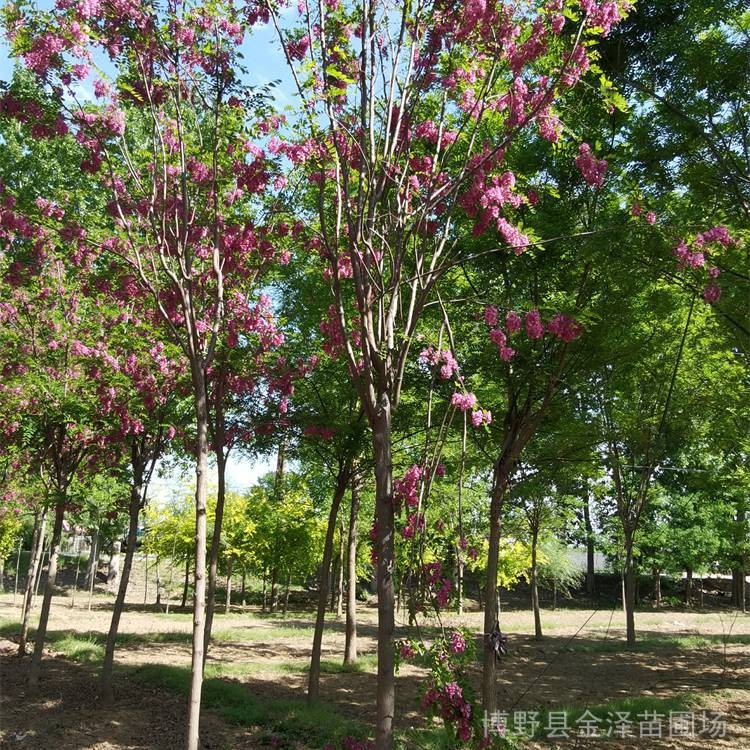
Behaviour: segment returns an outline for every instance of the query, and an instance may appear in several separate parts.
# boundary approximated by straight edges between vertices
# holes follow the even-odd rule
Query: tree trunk
[[[285,618],[287,614],[289,598],[291,582],[291,571],[287,575],[283,608],[283,617]]]
[[[626,550],[624,582],[625,586],[625,593],[624,602],[626,618],[626,633],[628,645],[634,645],[636,641],[636,636],[634,615],[635,609],[635,578],[633,554],[633,542],[632,533],[626,537]]]
[[[97,526],[91,533],[91,543],[88,563],[85,577],[87,590],[90,590],[92,585],[92,577],[95,582],[98,566],[98,556],[99,530]]]
[[[120,577],[121,551],[121,542],[118,540],[113,542],[107,578],[107,586],[113,592],[118,590]]]
[[[46,527],[47,509],[46,507],[36,513],[29,564],[27,575],[24,597],[22,605],[21,626],[18,651],[19,655],[25,655],[31,606],[34,593],[34,588],[38,569],[40,565]]]
[[[691,605],[692,593],[692,589],[693,571],[691,567],[687,567],[686,572],[685,600],[685,604],[689,607]]]
[[[194,569],[193,626],[191,665],[191,680],[188,707],[187,736],[187,750],[198,750],[199,742],[199,729],[204,657],[205,637],[207,516],[208,425],[208,410],[203,365],[199,358],[193,357],[192,374],[195,400],[196,422],[196,481],[195,504],[195,539],[196,543]]]
[[[538,536],[536,532],[532,532],[531,560],[531,601],[534,619],[535,635],[535,640],[542,640],[543,636],[539,603],[537,565],[537,556]]]
[[[134,442],[132,450],[133,481],[131,487],[131,492],[129,508],[129,525],[125,557],[114,606],[107,639],[101,677],[102,697],[106,704],[111,705],[114,701],[112,678],[115,648],[119,625],[124,606],[130,576],[136,548],[138,523],[141,506],[143,475],[143,468],[138,450]]]
[[[395,623],[393,574],[394,562],[394,513],[392,491],[391,422],[391,405],[387,394],[383,393],[377,405],[377,413],[371,424],[375,467],[376,498],[375,502],[377,534],[376,538],[378,610],[378,634],[377,638],[378,668],[376,703],[376,750],[392,750],[394,741],[393,732],[393,723],[395,703],[394,656],[393,641]]]
[[[277,565],[275,562],[273,569],[272,567],[271,580],[270,595],[269,610],[271,613],[275,612],[276,606],[276,594],[277,572]]]
[[[557,603],[558,589],[557,582],[553,580],[552,589],[553,598],[552,605],[552,610],[556,610]]]
[[[62,530],[65,506],[64,499],[60,498],[56,507],[52,538],[51,542],[48,572],[38,627],[36,632],[34,652],[29,670],[28,683],[29,693],[34,694],[38,688],[42,657],[51,606],[56,580],[58,562],[61,545]]]
[[[333,552],[334,535],[339,507],[347,487],[349,478],[349,466],[340,467],[330,509],[325,539],[323,560],[320,575],[317,610],[309,674],[307,698],[308,704],[316,701],[319,697],[320,664],[325,616],[328,597],[328,590],[329,574]]]
[[[231,610],[231,602],[232,580],[232,560],[230,559],[227,563],[226,590],[225,614],[229,614]]]
[[[246,572],[243,567],[241,582],[241,605],[244,611],[246,603]]]
[[[699,578],[699,604],[698,606],[702,608],[704,604],[704,591],[703,578],[702,574]]]
[[[217,582],[218,563],[226,492],[226,459],[223,443],[223,432],[219,431],[216,438],[218,443],[220,433],[222,437],[220,444],[216,446],[215,454],[217,465],[217,497],[214,526],[209,558],[208,579],[208,588],[206,608],[204,665],[210,646],[210,642],[215,606],[215,598]],[[229,588],[226,594],[229,598]]]
[[[339,537],[338,560],[337,562],[338,572],[336,598],[336,616],[340,619],[343,615],[344,572],[344,521],[341,517],[339,527]]]
[[[593,528],[591,520],[591,509],[590,507],[591,499],[589,495],[583,508],[586,534],[587,563],[586,582],[586,591],[588,596],[593,596],[595,593],[595,553]]]
[[[486,715],[491,716],[497,709],[496,683],[496,655],[490,637],[499,619],[499,611],[497,589],[500,534],[500,520],[507,477],[505,462],[499,458],[493,470],[493,480],[490,507],[490,527],[488,557],[484,598],[484,646],[482,692],[482,707]]]
[[[5,591],[4,574],[5,576],[5,558],[0,553],[0,593],[4,593]]]
[[[265,612],[267,611],[267,571],[265,566],[263,570],[262,585],[262,611]]]
[[[181,605],[182,610],[186,608],[189,588],[190,572],[190,559],[189,557],[186,559],[185,574]]]
[[[661,608],[661,580],[660,569],[654,566],[653,571],[654,604],[656,608]]]
[[[348,534],[347,577],[347,602],[346,619],[344,664],[353,664],[357,659],[357,598],[356,594],[357,580],[356,564],[357,560],[357,518],[360,500],[359,491],[359,478],[353,477],[351,485],[351,504]]]

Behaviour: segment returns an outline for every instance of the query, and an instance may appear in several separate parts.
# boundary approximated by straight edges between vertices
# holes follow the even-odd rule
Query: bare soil
[[[498,686],[499,704],[506,712],[576,705],[591,707],[619,699],[649,695],[664,699],[690,692],[698,697],[701,707],[724,713],[728,725],[726,738],[702,738],[609,740],[579,738],[559,745],[568,748],[667,748],[671,750],[750,749],[750,617],[727,610],[642,612],[636,617],[640,638],[711,636],[728,640],[692,648],[665,647],[625,651],[622,615],[620,610],[562,609],[544,612],[545,640],[534,641],[532,616],[525,608],[503,612],[503,628],[510,636],[510,653],[502,667]],[[51,750],[156,750],[181,747],[184,728],[184,697],[145,685],[124,672],[118,679],[115,706],[104,706],[98,694],[97,668],[66,659],[52,651],[45,655],[42,687],[35,698],[25,695],[25,681],[28,659],[17,658],[12,640],[0,640],[0,748]],[[245,683],[251,696],[304,700],[307,676],[302,668],[310,656],[312,612],[294,612],[284,619],[237,608],[229,615],[217,614],[214,629],[220,637],[211,647],[208,665],[230,665],[233,671],[224,677]],[[190,614],[174,610],[170,615],[132,600],[120,628],[132,637],[116,653],[116,662],[131,667],[154,663],[187,667],[190,662]],[[321,698],[341,715],[368,723],[374,716],[375,673],[365,672],[322,674]],[[111,611],[111,597],[98,593],[89,612],[84,598],[79,596],[73,608],[68,597],[55,597],[48,630],[106,635]],[[230,727],[217,715],[205,710],[202,722],[202,747],[215,749],[272,747],[259,729]],[[396,722],[400,728],[420,725],[419,703],[425,675],[421,669],[406,665],[398,676]],[[323,640],[323,659],[341,660],[344,646],[343,623],[332,618]],[[360,613],[359,653],[374,654],[376,613],[373,607],[363,607]],[[461,625],[481,633],[481,613],[471,611],[461,618],[447,617],[444,626]],[[0,596],[0,618],[5,624],[20,617],[10,595]],[[146,635],[160,632],[160,642],[150,642]],[[529,746],[551,748],[554,742]]]

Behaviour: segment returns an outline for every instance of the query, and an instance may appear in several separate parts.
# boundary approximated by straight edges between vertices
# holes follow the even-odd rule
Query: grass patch
[[[63,654],[66,658],[83,663],[99,663],[103,660],[105,648],[100,640],[88,634],[81,635],[72,633],[69,633],[60,638],[51,642],[56,650]]]
[[[367,654],[359,657],[356,662],[349,664],[345,664],[341,661],[328,659],[321,659],[320,666],[321,673],[331,674],[352,673],[373,673],[377,668],[377,654]],[[281,663],[281,669],[286,672],[293,673],[298,673],[309,672],[310,666],[309,661],[290,661]]]
[[[266,641],[278,639],[299,638],[312,638],[314,634],[314,629],[310,627],[302,627],[291,625],[284,627],[240,627],[221,629],[212,634],[212,638],[217,641],[228,642]]]
[[[652,636],[638,640],[631,646],[621,639],[605,639],[586,642],[573,642],[566,650],[574,652],[599,653],[627,652],[625,651],[646,652],[664,650],[692,650],[728,644],[750,645],[750,634],[737,634],[726,636],[720,634],[696,635],[674,635]]]
[[[215,710],[228,722],[238,725],[261,728],[288,743],[302,742],[306,745],[320,748],[330,742],[337,742],[348,736],[361,738],[366,736],[366,730],[360,723],[344,719],[329,706],[320,704],[309,706],[302,700],[260,700],[240,683],[210,677],[203,682],[202,705]],[[149,685],[170,690],[186,696],[189,692],[190,672],[187,668],[153,664],[143,666],[133,671],[136,678]]]

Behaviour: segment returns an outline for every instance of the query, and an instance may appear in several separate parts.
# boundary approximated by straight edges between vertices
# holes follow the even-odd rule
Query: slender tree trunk
[[[159,565],[159,558],[157,557],[155,565],[155,577],[156,593],[155,604],[159,609],[161,605],[161,596],[162,584],[160,576]]]
[[[346,490],[349,478],[349,466],[344,466],[339,471],[332,499],[325,539],[323,560],[320,575],[317,610],[309,674],[308,683],[307,700],[310,704],[319,698],[320,663],[322,647],[322,640],[325,621],[325,614],[328,597],[328,586],[336,524],[339,507]]]
[[[343,615],[344,572],[344,533],[345,531],[343,517],[341,517],[339,525],[339,537],[338,560],[337,562],[338,572],[336,598],[336,616],[340,619]]]
[[[243,567],[241,582],[241,604],[243,611],[246,605],[246,572]]]
[[[661,608],[661,572],[658,567],[654,567],[653,570],[654,602],[656,608]]]
[[[92,584],[92,578],[95,580],[98,569],[98,554],[99,530],[97,526],[91,533],[91,543],[88,563],[86,573],[86,586],[90,591]]]
[[[347,601],[344,664],[353,664],[357,659],[357,573],[356,569],[357,557],[357,519],[360,501],[359,490],[359,480],[356,476],[352,478],[351,489],[351,504],[348,534],[347,577],[348,581],[347,590]]]
[[[686,606],[691,606],[692,592],[693,569],[689,566],[686,570],[685,602]]]
[[[22,539],[19,537],[16,561],[14,580],[13,605],[15,607],[17,598],[18,588],[20,569],[20,563],[22,547]]]
[[[635,576],[633,554],[633,542],[632,533],[626,536],[626,552],[624,577],[625,591],[624,603],[626,618],[626,629],[627,643],[632,646],[636,641],[635,621],[634,617],[635,609]]]
[[[702,608],[704,604],[704,586],[703,575],[699,575],[699,602],[698,606]]]
[[[55,518],[51,543],[48,572],[38,627],[36,633],[34,650],[29,670],[28,683],[29,693],[34,694],[38,688],[42,657],[53,594],[56,582],[57,568],[61,545],[62,530],[65,506],[64,497],[58,501],[55,511]]]
[[[129,524],[123,568],[119,580],[118,588],[107,638],[101,678],[102,696],[105,703],[111,705],[114,701],[113,682],[112,684],[114,656],[119,625],[123,611],[136,548],[138,524],[140,512],[143,487],[143,468],[138,450],[135,443],[132,450],[133,477],[129,507]]]
[[[198,750],[200,713],[203,673],[205,639],[207,516],[207,498],[208,442],[208,413],[205,382],[202,362],[193,357],[192,372],[195,399],[196,421],[196,481],[195,504],[195,539],[196,543],[194,569],[193,626],[190,691],[188,705],[187,738],[187,750]]]
[[[263,572],[262,583],[262,611],[265,612],[267,611],[267,570],[264,566]]]
[[[387,394],[383,393],[379,398],[376,417],[371,423],[375,469],[376,496],[375,501],[377,534],[376,538],[378,610],[378,636],[377,640],[378,668],[376,703],[376,750],[392,750],[394,742],[393,723],[395,704],[394,656],[393,641],[395,623],[394,602],[394,513],[392,492],[391,419],[391,405]]]
[[[537,550],[538,536],[536,532],[532,532],[531,560],[531,601],[534,618],[535,636],[535,640],[542,640],[543,636],[539,603],[538,587],[537,564]]]
[[[230,559],[227,563],[226,590],[225,614],[229,614],[231,610],[231,603],[232,581],[232,560]]]
[[[277,565],[275,562],[272,571],[271,576],[270,599],[269,606],[269,610],[272,614],[276,609],[276,599],[277,595],[276,591],[277,575]]]
[[[190,560],[189,556],[186,560],[184,581],[182,597],[181,606],[182,610],[186,608],[189,589],[190,571]]]
[[[5,593],[5,585],[4,581],[5,571],[5,559],[0,553],[0,593]]]
[[[558,589],[557,582],[553,580],[552,587],[552,593],[553,597],[552,604],[552,609],[556,611],[558,593]]]
[[[586,534],[587,562],[586,585],[586,591],[588,596],[593,596],[595,593],[595,552],[593,526],[591,520],[591,509],[590,507],[591,499],[589,495],[583,508]]]
[[[35,583],[37,575],[37,570],[40,566],[46,527],[47,509],[46,507],[35,514],[35,522],[24,596],[22,605],[21,626],[18,651],[19,655],[25,655],[28,636],[28,628]]]
[[[218,430],[216,438],[220,444],[216,446],[215,454],[217,465],[217,497],[214,526],[209,558],[208,579],[208,588],[206,609],[204,665],[209,651],[215,604],[215,598],[217,583],[218,561],[222,531],[226,489],[226,460],[223,443],[223,431]]]
[[[121,542],[118,540],[113,542],[112,547],[112,552],[110,559],[107,580],[108,588],[113,592],[118,590],[120,577],[121,553]]]
[[[145,551],[143,555],[144,567],[144,602],[143,600],[144,608],[147,604],[148,594],[148,555]]]
[[[498,459],[494,469],[490,508],[490,528],[486,582],[484,594],[484,647],[482,693],[482,707],[488,717],[495,712],[497,707],[496,684],[496,655],[490,637],[499,619],[499,611],[497,589],[500,534],[500,520],[507,477],[507,472],[504,461]]]
[[[291,580],[291,572],[288,572],[285,587],[285,591],[283,609],[282,613],[284,618],[286,617],[288,609],[288,605],[290,592]]]

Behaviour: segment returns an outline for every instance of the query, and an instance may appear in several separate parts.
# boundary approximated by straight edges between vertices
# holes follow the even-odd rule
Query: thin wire
[[[593,617],[600,610],[598,606],[588,617],[574,634],[568,639],[564,645],[545,666],[521,695],[516,700],[511,706],[509,711],[512,711],[518,704],[530,691],[534,686],[544,675],[547,671],[567,647],[574,640]]]

